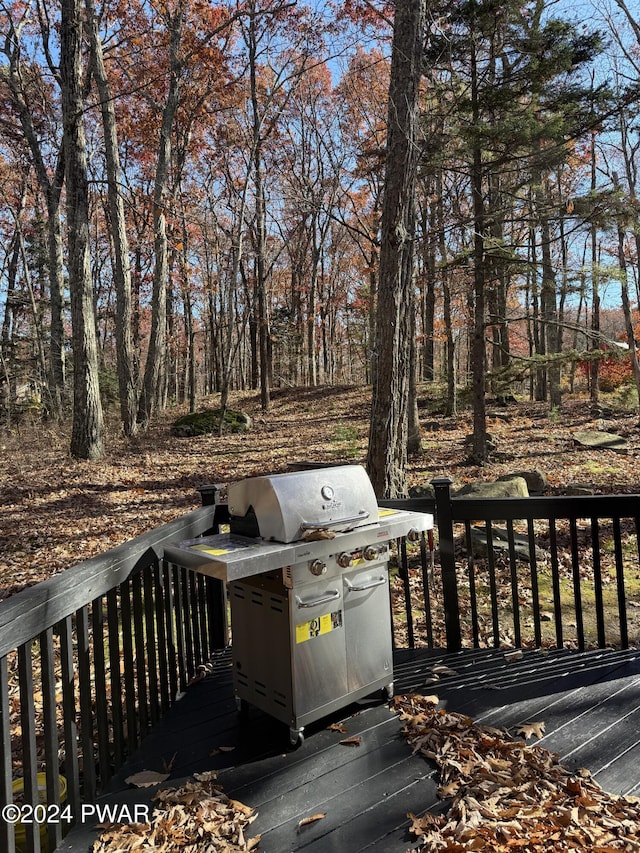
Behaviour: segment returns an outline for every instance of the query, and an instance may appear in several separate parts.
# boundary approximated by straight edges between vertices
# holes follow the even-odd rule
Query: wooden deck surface
[[[441,811],[448,804],[438,799],[436,767],[411,751],[401,734],[401,723],[386,705],[362,703],[306,728],[303,746],[290,753],[285,748],[289,732],[280,724],[257,711],[244,723],[239,722],[232,693],[230,657],[226,652],[214,660],[211,675],[189,688],[167,717],[158,724],[139,751],[114,780],[111,793],[101,801],[129,805],[148,802],[156,789],[133,789],[123,779],[139,770],[157,770],[171,764],[171,776],[164,786],[172,786],[194,772],[215,769],[226,793],[259,811],[250,835],[262,834],[260,852],[275,853],[304,850],[308,853],[356,853],[365,850],[377,853],[403,853],[411,848],[406,812]],[[414,692],[436,693],[447,708],[496,726],[512,727],[525,722],[545,721],[546,734],[538,743],[559,755],[562,764],[589,769],[607,792],[640,795],[640,651],[549,652],[527,651],[520,660],[508,662],[503,651],[466,651],[451,656],[424,651],[399,650],[395,657],[395,694]],[[57,850],[85,853],[98,834],[90,825],[76,827]],[[327,729],[328,722],[344,721],[349,736],[359,736],[361,745],[352,748],[338,743],[345,736]],[[303,828],[297,827],[301,818],[321,812],[327,817]],[[442,664],[452,670],[437,677],[432,668]]]

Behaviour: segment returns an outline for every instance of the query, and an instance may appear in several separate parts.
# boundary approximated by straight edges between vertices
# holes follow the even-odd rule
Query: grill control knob
[[[346,568],[352,565],[352,555],[347,552],[342,552],[337,558],[337,564],[342,568]]]
[[[411,542],[418,542],[420,539],[420,532],[414,529],[411,529],[407,534],[407,540]]]
[[[370,545],[366,547],[363,553],[364,559],[368,561],[374,560],[378,558],[382,550],[377,546]]]
[[[311,573],[315,576],[321,576],[327,572],[327,565],[323,561],[319,559],[314,559],[311,563],[309,568]]]

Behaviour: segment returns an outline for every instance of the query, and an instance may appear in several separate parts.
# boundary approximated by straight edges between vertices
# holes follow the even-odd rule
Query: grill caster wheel
[[[303,744],[304,740],[304,736],[303,729],[297,729],[289,728],[289,747],[291,750],[295,750],[299,748]]]
[[[385,701],[389,702],[393,699],[394,695],[394,683],[392,682],[382,688],[383,697]]]
[[[249,703],[245,700],[236,698],[236,704],[239,721],[242,723],[246,722],[249,718],[250,712],[250,708]]]

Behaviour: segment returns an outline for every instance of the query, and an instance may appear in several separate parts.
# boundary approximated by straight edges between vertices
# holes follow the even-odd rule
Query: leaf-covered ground
[[[133,440],[125,440],[115,419],[109,423],[106,458],[98,463],[74,460],[68,455],[69,426],[24,423],[0,430],[0,599],[85,559],[92,557],[199,505],[198,485],[283,470],[293,461],[354,462],[365,460],[370,388],[324,387],[312,389],[291,389],[274,392],[270,412],[263,414],[257,393],[234,394],[231,405],[248,413],[254,421],[250,432],[225,436],[176,437],[171,434],[171,422],[185,410],[172,410]],[[433,414],[434,403],[425,390],[420,400],[424,453],[410,461],[409,484],[424,483],[439,475],[451,476],[456,486],[478,479],[489,480],[521,468],[538,468],[548,476],[551,491],[560,492],[571,482],[589,483],[602,493],[640,492],[640,433],[637,416],[615,411],[605,418],[593,418],[587,401],[569,400],[551,418],[544,404],[519,403],[505,408],[489,408],[488,426],[496,445],[495,457],[483,469],[468,465],[465,438],[472,430],[470,411],[448,420]],[[630,444],[626,455],[611,450],[589,451],[575,447],[571,434],[579,429],[603,429],[623,435]],[[204,402],[215,408],[217,397]]]
[[[412,835],[419,839],[418,853],[464,853],[470,851],[545,853],[575,850],[609,853],[640,850],[640,800],[635,797],[614,796],[604,792],[586,770],[573,772],[559,763],[558,756],[535,744],[527,745],[528,738],[541,736],[544,731],[544,720],[525,725],[512,734],[504,729],[479,725],[467,716],[438,708],[438,697],[414,695],[395,697],[393,704],[404,722],[404,733],[414,751],[435,762],[439,769],[439,796],[450,803],[442,816],[426,813],[421,816],[410,814]]]

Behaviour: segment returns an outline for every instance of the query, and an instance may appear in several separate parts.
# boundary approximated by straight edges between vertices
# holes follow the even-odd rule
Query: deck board
[[[255,710],[245,722],[239,720],[233,699],[229,653],[223,653],[213,661],[211,675],[188,689],[166,718],[157,725],[128,764],[114,777],[110,792],[99,801],[131,804],[149,802],[155,789],[132,789],[124,780],[138,770],[161,770],[170,764],[171,774],[165,785],[173,785],[197,771],[216,769],[225,792],[259,811],[250,834],[262,834],[262,853],[305,851],[309,853],[403,853],[411,847],[406,812],[441,811],[447,804],[437,799],[437,775],[432,763],[412,753],[401,734],[401,724],[385,705],[368,703],[352,706],[306,728],[304,744],[294,752],[286,751],[287,731],[282,724]],[[522,722],[544,721],[546,729],[540,744],[558,755],[569,767],[587,767],[605,789],[615,794],[640,792],[640,652],[614,651],[525,651],[520,659],[509,663],[506,653],[492,650],[465,651],[452,655],[421,650],[398,650],[395,655],[395,693],[422,692],[437,695],[448,710],[466,713],[481,722],[509,729],[513,734]],[[69,853],[85,853],[97,835],[89,825],[75,828],[57,850]],[[301,817],[326,812],[326,818],[299,829]],[[360,745],[352,748],[338,743],[344,737],[360,737]],[[327,729],[328,722],[343,722],[347,735]]]

